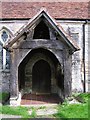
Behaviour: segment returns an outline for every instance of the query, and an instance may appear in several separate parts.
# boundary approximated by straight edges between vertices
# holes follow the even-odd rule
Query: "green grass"
[[[36,118],[37,117],[36,113],[36,109],[34,107],[32,110],[31,116],[32,118]]]
[[[29,118],[30,116],[28,112],[28,108],[26,107],[20,107],[22,106],[15,107],[7,106],[3,106],[1,107],[0,105],[0,113],[4,114],[13,115],[19,115],[23,117],[21,118]]]
[[[22,117],[23,118],[35,118],[37,116],[36,113],[36,109],[32,107],[27,107],[19,106],[15,107],[7,105],[3,105],[5,106],[0,106],[0,114],[14,115],[18,115]],[[28,111],[31,110],[32,110],[32,112],[30,116]]]
[[[90,99],[90,94],[80,94],[78,95],[82,100],[83,98],[84,102],[80,104],[68,104],[68,101],[66,101],[61,105],[59,105],[57,106],[58,112],[57,114],[52,115],[52,117],[57,118],[65,118],[62,120],[66,120],[66,118],[88,118],[88,96]],[[5,106],[0,106],[0,113],[4,114],[13,115],[19,115],[23,118],[33,118],[40,117],[36,115],[36,111],[39,109],[43,109],[42,110],[48,107],[42,107],[42,106],[38,108],[32,107],[24,107],[20,106],[16,107],[9,106],[3,105]],[[28,111],[31,110],[32,110],[32,112],[30,116]],[[74,96],[77,97],[77,95]],[[44,115],[43,117],[45,117]],[[48,117],[50,117],[49,115]]]
[[[0,94],[0,102],[3,102],[9,98],[9,93],[5,92],[1,93]]]
[[[79,104],[68,104],[68,102],[64,102],[63,104],[58,106],[58,113],[54,115],[56,118],[88,118],[88,96],[90,99],[90,94],[83,94],[85,93],[77,95],[85,101],[86,102]]]
[[[85,93],[77,95],[86,101],[84,102],[88,102],[88,101],[90,98],[90,93]]]
[[[65,105],[61,106],[61,104],[58,108],[58,112],[55,116],[55,117],[64,118],[88,118],[88,105],[86,104],[81,105],[83,104],[73,104],[71,105]]]

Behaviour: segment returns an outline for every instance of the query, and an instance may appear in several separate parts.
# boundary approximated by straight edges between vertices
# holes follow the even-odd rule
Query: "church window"
[[[3,48],[3,46],[5,43],[5,42],[9,40],[9,39],[12,35],[11,34],[8,30],[9,29],[3,28],[2,29],[0,32],[0,64],[2,64],[2,68],[3,70],[10,69],[10,53]]]

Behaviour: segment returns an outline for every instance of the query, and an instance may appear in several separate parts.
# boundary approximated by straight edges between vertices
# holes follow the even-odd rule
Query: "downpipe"
[[[83,78],[84,78],[83,83],[83,91],[85,94],[86,90],[86,74],[85,61],[85,27],[88,21],[86,20],[84,24],[83,25],[83,60],[82,58],[83,66],[84,73]]]

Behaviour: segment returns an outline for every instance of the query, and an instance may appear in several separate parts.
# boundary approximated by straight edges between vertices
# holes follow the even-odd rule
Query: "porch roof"
[[[76,51],[80,49],[76,42],[74,42],[76,41],[72,39],[64,30],[61,26],[61,25],[56,22],[55,19],[54,19],[50,16],[45,8],[41,8],[41,9],[33,18],[28,21],[28,23],[27,23],[22,27],[17,31],[19,32],[16,32],[14,36],[7,42],[5,43],[4,48],[9,49],[19,38],[25,34],[26,34],[30,31],[30,27],[34,24],[35,24],[35,22],[41,18],[43,16],[51,25],[58,34],[59,35],[62,37],[64,42],[70,47],[72,51]]]

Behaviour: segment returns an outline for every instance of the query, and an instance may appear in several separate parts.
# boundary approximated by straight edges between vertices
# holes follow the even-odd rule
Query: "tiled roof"
[[[40,18],[44,17],[44,19],[48,19],[46,20],[50,23],[48,24],[51,24],[54,29],[58,34],[59,35],[62,37],[64,42],[71,48],[73,52],[79,50],[80,49],[76,42],[72,39],[71,38],[64,30],[60,25],[61,24],[57,24],[55,20],[56,19],[54,19],[50,16],[46,10],[47,9],[41,9],[37,14],[28,21],[28,23],[27,23],[13,36],[9,42],[8,40],[4,46],[4,48],[9,48],[22,36],[23,36],[26,31],[26,35],[28,31],[29,32],[30,27],[32,27],[32,25],[36,23],[36,20],[37,22]]]
[[[88,19],[90,18],[89,13],[89,2],[2,2],[2,18],[31,18],[39,11],[41,7],[45,7],[49,13],[53,18],[68,18],[66,19],[70,18],[75,19],[73,18],[78,19]]]

